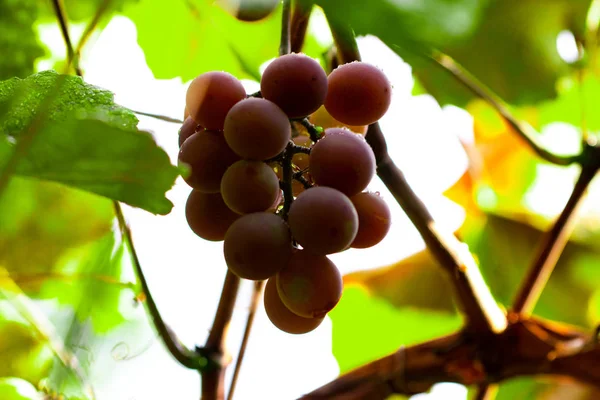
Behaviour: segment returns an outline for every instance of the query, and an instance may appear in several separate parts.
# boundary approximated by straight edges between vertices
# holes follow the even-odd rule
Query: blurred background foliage
[[[34,387],[47,393],[61,393],[73,398],[89,398],[90,377],[95,373],[93,355],[123,325],[132,332],[148,322],[128,319],[126,310],[142,302],[129,257],[115,224],[111,198],[164,215],[171,207],[164,195],[178,174],[162,150],[135,128],[137,121],[129,112],[115,105],[111,96],[80,83],[81,96],[72,88],[64,92],[65,101],[44,106],[43,95],[50,89],[40,75],[34,76],[36,60],[50,52],[42,46],[36,26],[56,20],[50,2],[31,0],[0,0],[0,81],[0,114],[0,283],[0,378],[0,390],[29,391]],[[375,35],[412,66],[415,79],[414,95],[429,93],[442,105],[451,104],[467,110],[473,118],[473,135],[461,138],[471,166],[445,195],[464,208],[468,217],[457,233],[471,248],[496,299],[507,307],[535,252],[536,244],[566,201],[578,167],[554,167],[542,161],[531,152],[491,106],[466,91],[458,82],[424,56],[433,48],[449,55],[508,103],[516,116],[535,127],[544,146],[558,153],[577,153],[582,138],[597,135],[600,128],[600,69],[598,61],[600,2],[593,0],[425,0],[420,2],[341,0],[321,0],[316,2],[333,22],[349,23],[357,35]],[[241,23],[209,0],[165,1],[153,0],[65,0],[64,5],[69,22],[86,25],[74,47],[79,50],[91,30],[102,30],[114,15],[124,15],[136,24],[139,43],[156,79],[180,77],[186,81],[207,70],[226,70],[241,78],[259,80],[261,65],[278,54],[280,11],[258,23]],[[346,275],[343,300],[331,314],[333,325],[333,352],[343,372],[399,348],[454,331],[462,325],[447,281],[426,249],[385,268]],[[539,316],[591,329],[600,321],[600,202],[585,203],[573,235],[535,311]],[[590,389],[571,383],[525,378],[501,384],[499,399],[593,399],[599,396]],[[20,135],[25,135],[35,115],[55,115],[59,117],[43,119],[34,159],[22,158],[15,169],[6,170]],[[329,44],[309,34],[304,52],[325,62]],[[89,158],[96,160],[92,179],[79,179],[90,171]],[[25,92],[29,106],[14,109]],[[597,181],[589,191],[597,201],[600,189]],[[15,92],[14,87],[32,82],[25,91]],[[66,72],[63,59],[54,68]],[[79,360],[76,368],[68,362],[73,356]],[[431,161],[431,169],[444,167]]]

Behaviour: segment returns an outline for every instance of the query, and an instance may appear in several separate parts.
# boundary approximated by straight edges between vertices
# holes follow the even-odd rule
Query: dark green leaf
[[[6,79],[16,76],[21,77],[25,77],[33,73],[34,61],[39,57],[43,55],[44,51],[39,42],[33,26],[38,14],[38,1],[34,0],[4,0],[0,2],[0,47],[1,51],[0,60],[0,80]]]
[[[167,154],[158,147],[149,133],[138,131],[136,127],[137,120],[131,112],[114,104],[112,93],[87,84],[77,77],[65,77],[59,93],[53,93],[60,76],[54,72],[48,71],[33,75],[24,80],[13,79],[0,83],[0,104],[11,103],[10,110],[0,124],[0,166],[11,157],[12,141],[17,141],[29,130],[34,139],[24,155],[19,155],[15,173],[19,175],[54,181],[98,194],[142,208],[154,213],[167,214],[172,209],[172,203],[165,198],[165,192],[171,188],[178,174],[178,169],[170,164]],[[48,96],[55,96],[47,113],[41,112],[44,99]],[[35,120],[46,117],[43,121]]]

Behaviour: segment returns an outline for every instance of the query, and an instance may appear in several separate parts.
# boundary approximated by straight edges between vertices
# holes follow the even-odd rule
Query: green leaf
[[[189,80],[204,72],[214,70],[224,70],[242,78],[258,79],[260,65],[271,58],[277,57],[281,15],[279,11],[274,13],[264,20],[253,23],[240,22],[210,0],[200,0],[169,2],[158,0],[145,0],[134,6],[126,7],[125,13],[136,25],[138,33],[138,41],[145,53],[147,62],[157,79],[180,77],[185,81]],[[172,21],[165,26],[167,33],[162,29],[156,29],[165,21]]]
[[[0,398],[4,400],[42,400],[42,395],[38,393],[34,386],[30,383],[22,379],[15,377],[2,377],[0,380]]]
[[[340,302],[329,314],[333,324],[333,353],[340,367],[342,373],[398,350],[400,346],[413,344],[453,332],[461,326],[462,320],[458,314],[440,313],[407,308],[399,309],[369,294],[364,288],[354,285],[349,285],[344,288],[344,292]]]
[[[0,125],[0,165],[6,163],[13,152],[13,141],[19,141],[26,133],[35,137],[25,154],[19,157],[15,170],[16,175],[31,177],[58,182],[94,193],[160,214],[167,214],[173,206],[164,193],[172,187],[179,170],[170,164],[168,156],[154,141],[150,134],[136,129],[137,120],[131,112],[114,104],[112,93],[84,83],[79,77],[65,76],[62,80],[54,71],[46,71],[31,76],[23,80],[15,78],[0,83],[0,109],[4,103],[10,103],[10,108]],[[44,112],[44,101],[49,96],[53,96],[48,111]],[[58,93],[54,93],[56,85],[62,83]]]
[[[0,58],[0,80],[6,79],[16,76],[21,77],[25,77],[33,73],[34,62],[36,58],[41,56],[45,53],[38,40],[37,35],[33,28],[33,24],[37,17],[38,11],[38,1],[34,0],[4,0],[0,2],[0,48],[2,52]]]
[[[108,8],[102,13],[105,17],[115,12],[122,10],[124,6],[130,3],[136,3],[141,0],[62,0],[63,6],[69,20],[76,21],[81,21],[93,18],[100,8],[104,7]],[[50,20],[55,22],[56,16],[53,7],[50,1],[45,1],[43,2],[39,2],[41,18],[46,21]],[[103,20],[108,20],[108,17]]]
[[[537,0],[479,0],[405,2],[386,0],[372,3],[366,10],[361,0],[323,0],[319,2],[330,16],[336,20],[348,22],[359,35],[373,34],[377,36],[413,66],[413,70],[421,85],[442,104],[450,103],[464,106],[473,95],[444,71],[417,53],[426,54],[432,46],[451,56],[486,85],[507,101],[517,104],[529,104],[556,96],[555,84],[559,78],[569,74],[572,70],[569,64],[561,59],[556,48],[556,38],[561,31],[570,30],[578,37],[583,37],[586,16],[591,0],[558,0],[550,2],[541,2]]]

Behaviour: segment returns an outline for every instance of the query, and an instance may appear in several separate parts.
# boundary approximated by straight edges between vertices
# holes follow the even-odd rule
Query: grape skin
[[[313,146],[310,157],[309,166],[311,175],[316,184],[332,187],[339,190],[349,196],[356,194],[365,189],[375,174],[375,158],[372,150],[363,137],[341,128],[330,128],[325,131],[325,136]]]
[[[262,161],[275,157],[284,150],[291,138],[291,129],[289,121],[286,115],[276,104],[265,99],[251,97],[236,104],[227,115],[225,122],[224,135],[227,142],[233,151],[243,158]]]
[[[193,134],[183,143],[179,153],[179,161],[191,166],[191,174],[184,179],[192,188],[208,193],[215,193],[220,191],[221,180],[226,170],[240,158],[230,149],[225,140],[221,132],[203,130]]]
[[[193,190],[187,199],[185,212],[188,224],[193,232],[200,237],[206,240],[213,241],[220,241],[224,240],[226,232],[234,221],[241,217],[229,209],[224,202],[220,193],[204,193],[197,190]]]
[[[356,125],[369,125],[379,120],[386,112],[391,102],[391,84],[381,70],[372,65],[357,61],[342,65],[335,69],[328,77],[328,92],[324,103],[325,107],[332,117],[345,124]]]
[[[203,129],[191,118],[187,116],[180,129],[179,134],[179,147],[181,148],[183,142],[197,131]]]
[[[323,103],[326,97],[328,84],[327,75],[317,61],[303,54],[288,54],[280,57],[271,62],[265,70],[261,79],[261,92],[263,97],[275,103],[286,113],[289,118],[299,118],[307,116],[318,109]]]
[[[288,227],[281,217],[267,212],[260,212],[245,215],[236,220],[226,232],[224,244],[224,254],[227,265],[231,272],[244,279],[257,280],[264,280],[274,275],[287,264],[292,253],[291,237]]]
[[[328,187],[314,187],[302,192],[291,205],[288,216],[288,221],[293,238],[306,250],[318,255],[332,254],[348,248],[354,239],[358,230],[358,215],[349,198],[339,191]]]
[[[212,71],[203,74],[194,79],[188,88],[186,95],[186,107],[192,118],[200,125],[211,130],[222,130],[224,126],[224,121],[227,114],[234,105],[246,97],[245,89],[239,80],[229,73],[217,71]]]
[[[322,322],[324,318],[305,318],[297,315],[290,311],[282,302],[277,291],[276,278],[275,277],[268,279],[264,294],[264,305],[266,313],[270,321],[279,329],[287,333],[294,334],[303,334],[311,331],[318,327]]]
[[[277,273],[277,288],[280,299],[288,309],[297,315],[306,318],[322,318],[337,305],[341,297],[343,286],[341,275],[333,262],[326,257],[312,254],[305,250],[297,250],[292,256],[286,267]]]
[[[354,248],[366,248],[374,246],[383,240],[389,231],[391,224],[391,212],[386,202],[376,193],[363,192],[356,195],[350,198],[357,211],[359,222],[359,226],[357,234],[351,245]]]
[[[271,168],[266,164],[260,161],[240,160],[229,167],[223,176],[221,183],[221,192],[224,200],[228,207],[237,213],[242,214],[264,211],[270,208],[276,201],[280,190],[279,185],[279,180]]]

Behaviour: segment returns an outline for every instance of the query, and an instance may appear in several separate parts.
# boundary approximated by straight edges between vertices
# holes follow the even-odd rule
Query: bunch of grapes
[[[390,83],[379,69],[366,63],[356,62],[340,66],[328,76],[316,61],[304,54],[287,54],[273,61],[265,70],[261,80],[259,93],[247,96],[241,83],[231,75],[223,72],[211,72],[200,75],[191,83],[186,96],[186,119],[180,131],[180,161],[190,166],[191,172],[186,181],[193,189],[186,203],[186,217],[190,227],[198,236],[211,241],[224,241],[224,256],[229,270],[241,278],[253,280],[268,280],[264,296],[265,309],[272,323],[283,331],[298,334],[314,330],[340,300],[343,283],[338,269],[327,256],[351,248],[367,248],[379,243],[390,228],[390,210],[378,194],[365,191],[375,172],[375,156],[365,139],[366,127],[383,116],[390,104],[391,90]]]

